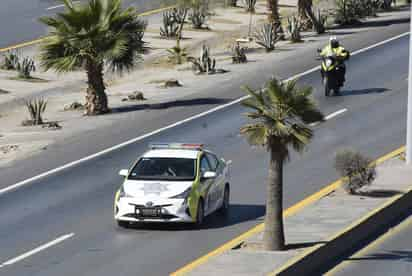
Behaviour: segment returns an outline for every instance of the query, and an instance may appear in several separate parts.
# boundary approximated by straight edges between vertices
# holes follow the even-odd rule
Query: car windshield
[[[172,181],[183,180],[192,181],[195,179],[196,171],[196,160],[187,158],[148,158],[142,157],[137,163],[132,170],[128,178],[132,180],[167,180]]]

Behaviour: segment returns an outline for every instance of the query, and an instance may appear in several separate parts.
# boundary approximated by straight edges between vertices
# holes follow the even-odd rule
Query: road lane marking
[[[330,114],[326,116],[325,116],[324,120],[326,121],[331,119],[341,114],[346,112],[348,110],[345,108],[342,109],[337,111]],[[309,126],[313,127],[316,126],[322,122],[317,121],[319,122],[310,123]]]
[[[249,230],[241,234],[228,242],[225,243],[205,255],[200,257],[180,268],[176,271],[170,274],[170,276],[177,276],[184,275],[192,270],[198,266],[204,264],[211,258],[219,255],[226,251],[230,250],[244,241],[254,234],[261,233],[264,229],[264,223],[260,223]],[[283,217],[286,218],[297,213],[298,212],[309,205],[317,201],[321,198],[331,193],[341,186],[343,182],[344,178],[341,178],[302,200],[294,205],[283,211]],[[378,165],[385,161],[395,157],[401,153],[405,151],[405,146],[403,146],[389,153],[382,156],[374,161],[375,164]]]
[[[342,109],[337,111],[330,114],[325,117],[325,120],[329,120],[341,114],[346,112],[348,110],[345,108]]]
[[[9,260],[1,264],[0,263],[0,268],[2,268],[6,266],[14,264],[27,258],[35,254],[47,249],[60,243],[68,239],[73,237],[75,234],[73,233],[69,233],[71,234],[67,234],[55,239],[56,240],[51,241],[36,248],[23,254]]]
[[[52,6],[47,8],[46,10],[51,10],[64,7],[66,6],[63,4],[59,4],[61,5]],[[80,1],[73,1],[72,3],[75,5],[80,3]]]
[[[233,101],[213,108],[182,120],[171,124],[135,138],[129,140],[114,146],[108,148],[101,151],[74,161],[32,177],[9,186],[0,190],[0,196],[6,193],[17,189],[30,183],[45,177],[64,170],[108,153],[137,142],[157,134],[176,127],[199,118],[226,108],[239,103],[250,97],[251,96],[247,95],[237,99]],[[388,43],[396,39],[398,39],[409,34],[409,32],[404,33],[367,47],[369,49],[383,45],[384,43]],[[320,68],[320,66],[316,66],[316,67],[295,75],[291,77],[283,81],[286,81],[296,79],[314,72]],[[352,55],[358,54],[364,51],[361,49],[352,53]]]

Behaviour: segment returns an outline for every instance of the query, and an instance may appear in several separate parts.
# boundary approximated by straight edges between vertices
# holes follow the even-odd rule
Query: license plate
[[[156,208],[142,208],[138,211],[140,211],[140,214],[138,215],[149,217],[156,217],[160,216],[160,209]]]

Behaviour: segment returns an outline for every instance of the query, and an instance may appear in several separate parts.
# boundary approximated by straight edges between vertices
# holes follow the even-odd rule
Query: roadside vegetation
[[[301,153],[309,143],[313,136],[313,132],[309,125],[310,123],[322,121],[324,117],[317,107],[311,97],[312,91],[310,87],[299,88],[295,80],[291,81],[285,82],[273,78],[266,83],[264,88],[256,91],[248,87],[244,89],[251,97],[241,103],[252,110],[245,115],[252,121],[242,127],[240,131],[247,139],[250,144],[264,147],[270,155],[269,166],[266,194],[266,211],[264,223],[264,249],[269,250],[284,250],[285,244],[283,221],[283,168],[284,164],[289,158],[291,149]]]
[[[85,5],[74,5],[73,0],[63,0],[65,11],[53,17],[44,17],[39,20],[51,29],[49,36],[42,42],[40,57],[42,66],[46,71],[52,69],[60,73],[82,69],[86,70],[88,87],[86,93],[85,115],[92,115],[103,114],[109,112],[108,102],[104,80],[104,71],[105,67],[114,72],[122,73],[123,71],[133,69],[142,59],[142,54],[147,50],[143,39],[146,23],[140,19],[136,10],[132,7],[125,9],[121,8],[122,0],[91,0]]]
[[[360,152],[349,149],[338,151],[335,157],[335,168],[344,179],[345,177],[345,182],[343,186],[346,192],[350,194],[356,194],[364,187],[369,185],[373,182],[376,177],[376,170],[375,165],[372,161],[372,159],[361,154]]]

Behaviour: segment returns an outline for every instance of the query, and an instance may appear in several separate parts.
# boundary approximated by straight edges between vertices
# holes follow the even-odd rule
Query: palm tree
[[[82,69],[86,70],[88,85],[86,99],[86,115],[93,115],[102,114],[109,111],[107,97],[103,78],[105,65],[114,72],[121,73],[125,70],[131,70],[141,59],[141,55],[146,49],[143,39],[146,22],[139,19],[137,12],[134,8],[121,9],[121,0],[91,0],[86,4],[75,5],[71,0],[63,0],[65,7],[65,11],[53,17],[41,17],[40,21],[50,27],[50,36],[45,39],[41,47],[41,63],[46,71],[52,69],[60,73]]]
[[[254,121],[242,127],[240,131],[247,139],[250,144],[255,145],[264,146],[270,154],[269,171],[268,176],[266,202],[266,212],[264,224],[264,248],[267,250],[280,250],[284,249],[285,244],[282,213],[283,209],[283,168],[284,162],[288,160],[290,147],[296,151],[301,152],[310,141],[313,135],[312,130],[306,124],[323,120],[323,115],[317,108],[315,104],[310,97],[312,92],[312,87],[301,88],[297,88],[296,81],[282,82],[274,78],[267,82],[264,88],[256,92],[246,86],[245,90],[252,96],[241,103],[245,106],[251,108],[254,112],[247,113],[246,116]]]

